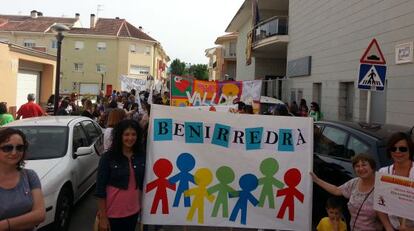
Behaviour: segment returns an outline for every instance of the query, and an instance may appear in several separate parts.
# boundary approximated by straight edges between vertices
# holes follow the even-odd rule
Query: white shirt
[[[109,127],[105,129],[104,134],[104,151],[106,152],[110,147],[112,143],[112,133],[111,135],[113,128],[112,128]]]
[[[399,229],[400,225],[400,222],[397,216],[392,215],[388,214],[388,217],[394,229]],[[387,166],[380,169],[379,170],[380,173],[390,174],[392,175],[393,173],[394,165],[389,165],[391,166]],[[410,227],[414,227],[414,221],[406,219],[406,226],[412,228]],[[409,178],[414,179],[414,169],[412,166],[409,173]],[[414,163],[414,161],[412,164],[413,167]]]

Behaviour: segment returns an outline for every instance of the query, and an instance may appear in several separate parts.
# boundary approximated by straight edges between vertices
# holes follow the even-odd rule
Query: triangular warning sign
[[[370,43],[368,47],[365,51],[363,55],[360,60],[360,63],[377,64],[386,64],[386,62],[382,52],[378,44],[376,39],[373,39]]]
[[[384,87],[384,85],[374,65],[370,69],[360,81],[359,84],[361,86],[380,87]]]

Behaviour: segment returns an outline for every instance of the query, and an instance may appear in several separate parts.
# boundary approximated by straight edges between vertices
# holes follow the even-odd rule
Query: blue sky
[[[120,0],[116,1],[106,0],[75,0],[67,1],[45,0],[34,1],[32,0],[14,0],[4,4],[0,9],[0,14],[14,14],[29,15],[31,10],[35,10],[43,12],[44,16],[57,16],[74,17],[75,13],[80,13],[83,26],[88,27],[90,14],[98,14],[98,17],[113,18],[117,17],[124,18],[137,27],[142,26],[145,32],[160,42],[172,60],[177,58],[189,63],[207,63],[208,61],[204,54],[204,50],[214,46],[214,42],[217,37],[223,35],[226,28],[244,1],[245,0],[128,0]],[[97,11],[99,5],[101,10]]]

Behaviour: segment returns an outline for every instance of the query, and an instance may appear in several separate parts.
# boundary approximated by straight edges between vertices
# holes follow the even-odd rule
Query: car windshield
[[[60,126],[32,126],[28,127],[16,127],[20,130],[26,135],[29,146],[26,158],[28,160],[35,160],[44,159],[57,158],[61,157],[65,155],[67,150],[68,132],[68,128]]]

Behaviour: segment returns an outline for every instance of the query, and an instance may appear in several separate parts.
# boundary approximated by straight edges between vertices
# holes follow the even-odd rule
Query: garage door
[[[80,83],[80,94],[83,95],[93,95],[95,96],[99,94],[100,87],[99,84],[87,83]]]
[[[19,109],[21,105],[27,102],[27,95],[30,93],[34,93],[36,97],[36,102],[39,103],[39,94],[40,72],[30,71],[25,71],[19,70],[17,77],[17,90],[16,103],[17,109]]]

